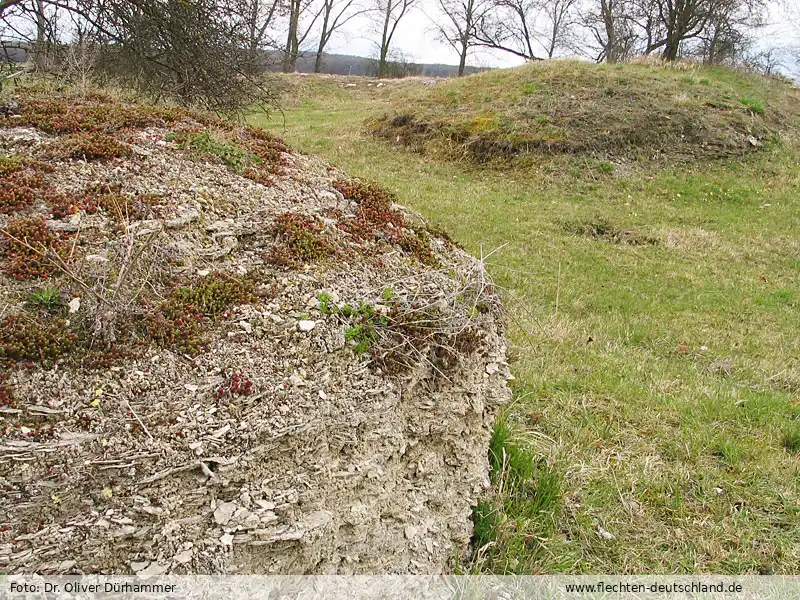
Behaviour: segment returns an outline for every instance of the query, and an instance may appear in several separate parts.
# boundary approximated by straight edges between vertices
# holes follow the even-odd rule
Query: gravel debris
[[[487,449],[496,413],[510,398],[502,308],[480,262],[433,234],[430,244],[439,266],[423,266],[412,256],[388,245],[365,248],[334,224],[343,216],[353,217],[357,208],[331,185],[345,174],[314,157],[284,153],[284,169],[269,187],[250,180],[221,163],[196,160],[165,140],[170,130],[153,127],[126,133],[134,156],[110,161],[52,161],[55,191],[81,190],[93,182],[114,182],[133,194],[162,194],[159,217],[119,224],[113,215],[80,213],[49,222],[50,229],[75,232],[81,239],[75,250],[82,279],[101,280],[117,267],[127,245],[147,243],[145,271],[131,278],[156,300],[167,297],[172,280],[219,273],[260,275],[256,300],[230,308],[216,320],[207,348],[193,356],[150,344],[117,364],[87,369],[61,358],[46,368],[19,368],[8,372],[16,406],[0,413],[4,424],[21,426],[0,438],[0,570],[6,573],[134,573],[143,578],[164,574],[447,573],[470,548],[472,504],[489,486]],[[435,317],[457,342],[450,345],[408,344],[405,369],[394,374],[381,367],[376,348],[360,353],[344,338],[357,322],[339,312],[322,313],[316,300],[323,292],[335,306],[374,306],[376,315],[394,315],[397,307]],[[268,252],[277,241],[269,225],[286,210],[320,218],[326,236],[342,253],[288,272],[269,263]],[[54,282],[65,290],[70,318],[93,323],[105,306],[74,280],[57,276]],[[29,128],[4,127],[0,133],[5,150],[32,156],[53,137]],[[2,277],[0,298],[10,309],[21,310],[33,284]],[[224,388],[236,373],[248,388]],[[35,423],[46,423],[50,434],[36,434]],[[407,221],[425,225],[420,216],[405,212]],[[12,217],[0,214],[0,229]]]

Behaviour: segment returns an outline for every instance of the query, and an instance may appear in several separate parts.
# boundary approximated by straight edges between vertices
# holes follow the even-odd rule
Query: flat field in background
[[[322,156],[354,176],[372,180],[395,192],[399,201],[443,226],[476,257],[501,248],[489,258],[491,274],[506,291],[515,398],[499,423],[492,448],[495,487],[476,511],[476,556],[461,569],[511,573],[696,573],[800,573],[800,145],[793,132],[744,158],[717,159],[669,166],[604,166],[579,155],[492,169],[399,148],[365,134],[364,121],[405,107],[427,91],[422,79],[378,84],[368,79],[303,76],[277,78],[284,89],[284,114],[255,115],[251,122],[275,132],[297,149]],[[750,82],[741,96],[760,110],[770,110],[769,91]],[[713,84],[720,71],[690,75]]]

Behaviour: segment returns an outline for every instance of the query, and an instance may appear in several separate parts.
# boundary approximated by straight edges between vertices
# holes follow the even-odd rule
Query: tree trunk
[[[462,40],[462,50],[460,54],[460,59],[458,71],[458,77],[463,77],[464,75],[466,59],[468,51],[468,44],[466,40]]]
[[[677,60],[680,41],[674,36],[670,36],[667,40],[664,50],[663,55],[664,60],[669,62],[673,62]]]
[[[601,4],[601,14],[606,35],[605,56],[605,62],[609,64],[615,64],[618,60],[618,54],[616,33],[613,10],[612,0],[603,0]]]
[[[249,51],[251,64],[255,65],[259,47],[259,42],[257,34],[257,30],[258,10],[259,6],[256,1],[251,7],[251,12],[249,16],[248,30],[249,44]]]
[[[297,32],[299,24],[300,0],[291,0],[290,7],[290,19],[282,71],[286,73],[294,72],[295,68],[298,51],[297,46],[298,48]]]
[[[387,0],[387,5],[384,22],[378,69],[378,78],[384,78],[387,74],[387,57],[389,48],[388,47],[389,43],[388,38],[389,25],[391,17],[392,0]]]
[[[548,59],[552,59],[554,55],[555,50],[559,31],[559,26],[557,18],[553,18],[553,26],[547,50]]]
[[[35,47],[35,61],[38,67],[46,70],[48,61],[48,43],[46,26],[44,0],[36,0],[36,17],[37,35]]]
[[[315,60],[314,73],[319,73],[321,72],[324,49],[329,38],[328,29],[330,17],[333,8],[332,3],[326,1],[324,12],[323,22],[320,34],[320,39]]]
[[[688,16],[684,9],[683,5],[677,5],[671,12],[669,16],[669,20],[666,24],[666,42],[662,56],[665,61],[672,62],[677,60],[680,44],[684,35],[687,31],[686,20]]]
[[[388,70],[387,61],[387,56],[388,48],[383,47],[381,50],[380,59],[379,57],[378,75],[377,73],[378,78],[386,78]]]
[[[37,0],[36,16],[37,24],[37,43],[44,43],[46,40],[46,24],[44,10],[44,0]]]
[[[718,59],[717,52],[719,46],[720,30],[718,27],[714,27],[714,32],[708,44],[707,50],[705,58],[705,63],[708,64],[713,65],[717,64]]]
[[[314,69],[314,73],[320,73],[321,71],[323,59],[323,52],[321,47],[317,52],[315,62]]]
[[[296,62],[299,56],[299,43],[295,38],[293,45],[291,55],[290,54],[289,72],[294,72],[296,69]]]
[[[290,58],[292,44],[291,43],[291,31],[287,36],[287,41],[284,50],[284,55],[282,65],[282,72],[287,73],[291,72],[291,56]]]

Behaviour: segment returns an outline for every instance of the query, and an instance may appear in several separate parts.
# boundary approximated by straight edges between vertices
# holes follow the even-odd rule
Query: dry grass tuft
[[[571,233],[597,240],[606,241],[616,244],[636,246],[639,245],[654,245],[658,243],[657,239],[651,236],[629,229],[622,229],[614,225],[606,219],[598,218],[589,221],[573,222],[568,222],[564,224],[564,229]]]
[[[659,232],[658,238],[662,244],[668,248],[674,249],[689,253],[702,253],[716,250],[720,248],[722,244],[719,236],[716,232],[705,229],[701,227],[689,227],[685,228],[666,228]]]

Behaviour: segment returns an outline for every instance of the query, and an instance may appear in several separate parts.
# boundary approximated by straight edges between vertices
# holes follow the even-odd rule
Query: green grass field
[[[515,398],[500,420],[491,449],[495,487],[476,510],[476,554],[462,569],[503,573],[800,573],[800,144],[793,130],[748,157],[597,170],[597,160],[586,156],[533,157],[523,166],[491,169],[406,150],[365,134],[364,121],[409,106],[427,92],[416,82],[349,87],[334,78],[295,77],[288,79],[284,115],[252,118],[303,152],[318,154],[355,176],[375,181],[397,193],[400,202],[442,225],[476,257],[497,250],[488,260],[495,280],[506,292]],[[750,80],[740,94],[763,109],[772,89]],[[711,85],[724,78],[721,71],[696,71],[692,76]],[[784,108],[796,119],[800,104],[796,95],[785,98]],[[726,77],[725,86],[737,86],[735,77]]]

